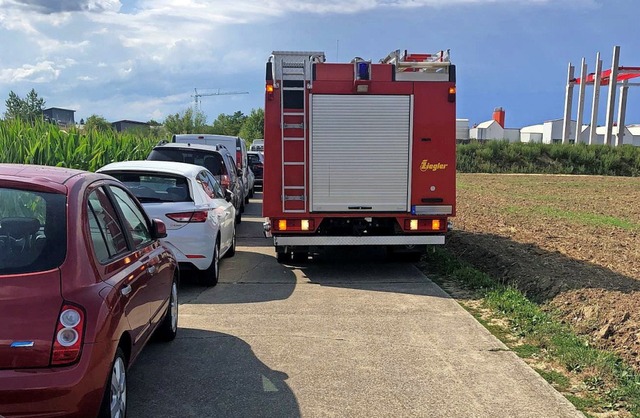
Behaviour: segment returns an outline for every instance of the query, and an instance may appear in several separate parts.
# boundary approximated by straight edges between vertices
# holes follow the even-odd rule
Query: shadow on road
[[[299,262],[289,262],[283,265],[289,268],[300,270],[310,283],[326,286],[374,291],[378,291],[438,297],[450,297],[432,282],[410,262],[390,261],[385,248],[375,247],[327,247],[307,260]]]
[[[237,337],[217,332],[186,328],[180,328],[176,340],[169,344],[152,343],[145,348],[129,373],[129,403],[128,416],[136,417],[300,417],[300,411],[297,399],[287,384],[288,374],[271,369],[257,358],[250,345]]]

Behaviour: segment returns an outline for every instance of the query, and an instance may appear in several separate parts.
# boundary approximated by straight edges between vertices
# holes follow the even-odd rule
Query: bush
[[[614,147],[604,145],[520,143],[510,143],[506,141],[489,141],[482,143],[475,141],[468,144],[457,144],[457,171],[468,173],[478,172],[491,173],[564,174],[608,175],[615,176],[640,176],[640,148],[629,145]]]

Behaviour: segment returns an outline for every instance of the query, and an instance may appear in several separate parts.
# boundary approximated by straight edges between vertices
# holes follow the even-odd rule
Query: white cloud
[[[40,83],[39,90],[47,88],[51,96],[46,99],[54,105],[80,101],[76,107],[92,113],[90,107],[118,114],[118,118],[135,118],[135,113],[155,118],[182,110],[193,101],[188,95],[195,88],[221,88],[227,90],[250,90],[254,84],[262,88],[265,60],[271,50],[293,45],[332,46],[348,29],[332,27],[333,20],[360,22],[361,15],[376,16],[383,25],[374,27],[380,34],[367,34],[352,42],[371,49],[393,37],[394,47],[413,47],[404,44],[407,39],[421,45],[427,40],[439,49],[441,40],[449,41],[444,33],[406,33],[401,22],[389,22],[384,18],[392,12],[412,8],[406,15],[419,15],[421,7],[431,14],[434,8],[455,10],[460,5],[501,7],[512,9],[521,6],[566,8],[571,5],[579,10],[598,5],[596,0],[276,0],[59,0],[0,0],[0,37],[0,55],[4,69],[0,70],[0,91],[21,87],[28,91],[31,83]],[[307,22],[324,22],[306,37],[288,34],[288,29],[303,19]],[[235,98],[226,98],[208,100],[210,104],[229,103]],[[341,52],[348,47],[348,41],[340,38]],[[378,28],[387,26],[386,36]]]
[[[36,83],[43,83],[52,81],[58,78],[60,71],[52,61],[45,61],[34,65],[30,65],[26,64],[21,67],[12,69],[4,69],[0,70],[0,82],[7,83],[13,83],[23,81],[28,81]]]

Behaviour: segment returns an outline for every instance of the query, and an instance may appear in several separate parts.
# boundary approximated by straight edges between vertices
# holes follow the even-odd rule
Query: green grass
[[[483,305],[498,318],[506,319],[509,324],[509,337],[504,337],[504,331],[493,333],[516,353],[525,358],[535,355],[541,360],[560,366],[565,376],[574,375],[581,379],[588,393],[588,397],[566,394],[567,398],[581,411],[595,413],[611,410],[624,410],[636,417],[640,417],[640,376],[636,373],[615,354],[591,347],[586,339],[576,335],[569,327],[531,301],[519,290],[501,283],[484,273],[457,259],[445,249],[437,248],[432,252],[428,251],[424,259],[430,271],[435,270],[448,279],[456,281],[459,285],[477,292],[483,299]],[[547,380],[551,379],[560,387],[567,382],[551,372],[544,376]],[[513,344],[514,336],[519,340],[520,344]],[[481,318],[483,325],[488,323],[487,319]],[[479,317],[477,311],[473,316]]]
[[[562,210],[548,206],[530,206],[526,207],[518,206],[509,206],[504,209],[508,214],[516,214],[520,215],[531,214],[537,214],[552,218],[566,220],[576,223],[590,226],[607,227],[616,227],[627,230],[635,230],[640,228],[640,224],[620,218],[609,216],[591,213]]]
[[[571,383],[569,377],[559,372],[552,370],[547,370],[535,368],[536,372],[541,376],[548,382],[558,389],[561,390],[569,390]],[[581,401],[583,400],[577,397]]]

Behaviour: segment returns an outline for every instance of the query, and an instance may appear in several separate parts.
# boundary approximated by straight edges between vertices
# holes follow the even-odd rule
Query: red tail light
[[[241,169],[242,167],[242,155],[241,151],[237,151],[236,154],[236,164],[238,169]]]
[[[228,189],[230,185],[230,179],[228,175],[222,175],[220,183],[223,188]]]
[[[85,313],[80,307],[73,305],[65,304],[62,308],[58,320],[53,344],[51,360],[51,365],[67,365],[75,362],[79,359],[83,343],[84,331]]]
[[[171,213],[164,215],[177,222],[187,223],[196,222],[206,222],[208,215],[208,211],[193,211],[191,212]]]

